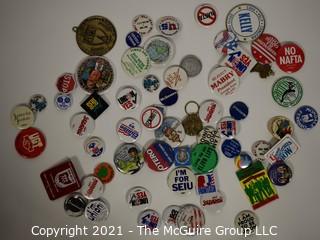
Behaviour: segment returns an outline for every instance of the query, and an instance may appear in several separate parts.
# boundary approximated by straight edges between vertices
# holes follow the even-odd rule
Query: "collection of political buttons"
[[[292,136],[294,129],[292,121],[285,116],[275,116],[269,120],[267,127],[274,139],[275,143],[259,140],[252,145],[252,154],[242,150],[240,142],[235,138],[239,131],[239,123],[249,115],[249,106],[241,101],[234,102],[229,109],[230,116],[224,116],[222,103],[214,99],[208,99],[199,104],[194,101],[187,102],[185,106],[186,117],[181,120],[173,116],[166,116],[166,106],[173,106],[178,100],[178,92],[187,86],[189,79],[198,76],[203,68],[201,60],[195,55],[189,54],[183,57],[178,65],[166,66],[174,59],[176,48],[174,38],[182,31],[182,24],[179,19],[173,16],[165,16],[158,19],[155,24],[148,15],[142,14],[133,18],[132,24],[133,30],[126,35],[125,42],[129,48],[121,56],[121,68],[132,78],[141,78],[145,90],[152,93],[158,90],[161,84],[157,76],[149,73],[152,67],[162,67],[167,66],[163,73],[164,88],[159,91],[159,100],[162,105],[149,105],[142,110],[139,121],[130,117],[125,117],[116,124],[116,132],[122,142],[115,152],[113,160],[116,169],[121,173],[131,175],[140,171],[145,162],[150,169],[157,172],[164,172],[175,166],[167,175],[167,184],[170,191],[186,196],[194,191],[198,194],[200,206],[208,212],[220,212],[225,205],[226,198],[223,192],[218,188],[216,171],[219,160],[219,144],[224,157],[233,158],[237,169],[236,173],[254,209],[278,198],[276,191],[272,185],[283,186],[289,183],[293,175],[290,165],[285,162],[301,148]],[[226,29],[218,33],[213,40],[214,49],[223,56],[222,61],[212,68],[208,76],[208,85],[213,93],[225,96],[234,94],[242,81],[249,72],[258,72],[262,79],[274,74],[270,65],[275,62],[282,71],[289,74],[297,72],[303,67],[305,59],[303,50],[298,44],[291,42],[281,42],[271,34],[264,33],[266,23],[262,10],[251,4],[240,4],[230,10],[226,18]],[[70,121],[70,129],[76,136],[87,137],[84,143],[84,151],[92,158],[100,157],[107,149],[103,138],[92,136],[95,126],[95,120],[110,106],[101,94],[110,88],[115,78],[114,66],[104,55],[114,47],[117,37],[116,29],[110,20],[101,16],[91,16],[82,21],[79,26],[73,28],[79,48],[89,56],[82,60],[78,66],[75,74],[65,73],[58,77],[56,84],[58,91],[53,100],[58,110],[68,110],[73,104],[72,94],[77,85],[90,95],[80,105],[86,111],[74,114]],[[51,201],[67,194],[63,207],[68,215],[74,217],[84,216],[90,221],[106,221],[110,212],[110,204],[103,197],[105,186],[113,180],[115,173],[112,165],[106,162],[100,162],[93,170],[92,175],[88,175],[80,181],[72,162],[68,161],[42,172],[41,177]],[[136,186],[127,191],[126,201],[131,208],[143,210],[138,216],[138,224],[150,229],[159,227],[162,220],[165,225],[193,229],[201,228],[205,223],[205,214],[201,208],[193,204],[171,205],[164,209],[162,216],[156,211],[149,208],[151,204],[151,192],[144,187]],[[11,113],[11,123],[22,131],[16,136],[15,146],[18,153],[25,158],[37,158],[46,148],[46,139],[41,131],[33,127],[37,113],[42,112],[47,106],[46,98],[39,93],[31,97],[29,104],[16,105]],[[293,107],[299,104],[303,95],[302,84],[292,76],[284,76],[275,81],[272,87],[272,96],[275,102],[283,107]],[[137,110],[142,100],[142,95],[136,86],[121,86],[116,94],[116,100],[122,110]],[[312,129],[318,124],[318,114],[313,107],[306,105],[297,109],[294,115],[294,121],[300,129]],[[195,21],[203,27],[213,26],[217,19],[217,10],[213,5],[206,3],[198,6],[195,10]],[[245,209],[235,216],[235,226],[245,230],[249,228],[252,233],[259,222],[254,212]],[[271,196],[266,200],[256,196],[254,184],[250,185],[251,178],[260,182],[259,176],[264,176]],[[155,139],[149,142],[142,148],[135,142],[139,139],[142,130],[141,125],[146,129],[154,131]],[[195,145],[182,145],[186,135],[196,137]],[[100,35],[102,30],[111,36],[109,41],[103,41]],[[159,33],[144,40],[145,36],[152,32],[154,27]],[[251,53],[244,46],[250,41]],[[93,36],[87,36],[87,31],[92,32]]]

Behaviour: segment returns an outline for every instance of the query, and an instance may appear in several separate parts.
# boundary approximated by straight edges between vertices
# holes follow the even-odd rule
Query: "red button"
[[[57,84],[56,84],[58,91],[64,93],[68,93],[74,90],[76,83],[72,74],[70,73],[65,73],[57,79]]]
[[[279,68],[283,71],[287,73],[292,73],[296,72],[300,69],[301,69],[305,61],[305,58],[303,50],[296,44],[294,43],[284,43],[280,48],[277,53],[276,62]]]
[[[281,47],[280,43],[277,38],[269,34],[262,34],[261,36],[252,42],[251,49],[252,54],[257,61],[262,64],[269,64],[275,61],[276,59],[278,49]]]
[[[46,146],[46,141],[43,133],[39,130],[35,128],[28,128],[21,131],[20,132],[17,136],[15,142],[15,146],[18,153],[22,156],[26,158],[35,158],[39,156],[44,150]]]

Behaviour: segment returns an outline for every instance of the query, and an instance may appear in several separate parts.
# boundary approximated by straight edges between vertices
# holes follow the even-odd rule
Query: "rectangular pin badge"
[[[284,137],[278,142],[264,155],[267,160],[272,164],[276,162],[277,161],[283,161],[287,160],[291,157],[298,151],[300,147],[293,137],[289,134],[288,134]]]
[[[40,176],[50,200],[54,200],[61,197],[73,192],[81,188],[81,183],[74,167],[71,160],[67,160],[67,161],[62,163],[43,172],[42,172]]]

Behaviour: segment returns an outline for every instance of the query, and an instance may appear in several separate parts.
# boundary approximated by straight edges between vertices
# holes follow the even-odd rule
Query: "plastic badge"
[[[185,132],[180,120],[174,117],[166,117],[159,128],[155,130],[155,138],[163,140],[167,142],[172,148],[179,146],[183,141],[185,137]]]
[[[31,110],[29,106],[22,104],[20,105],[15,106],[11,112],[11,122],[13,126],[19,129],[26,129],[30,127],[34,124],[35,120],[35,113]]]
[[[266,159],[267,160],[272,164],[276,162],[277,161],[285,161],[292,157],[300,148],[300,147],[293,137],[289,134],[287,134],[278,142],[264,155]]]
[[[144,44],[144,48],[148,54],[150,58],[151,64],[154,66],[163,66],[169,63],[173,58],[175,54],[175,46],[174,42],[169,39],[165,37],[160,35],[158,35],[148,38]]]
[[[132,110],[138,107],[141,101],[141,95],[140,93],[135,87],[131,86],[124,86],[126,87],[121,87],[118,91],[116,95],[116,98],[120,106],[123,110]]]
[[[179,90],[186,86],[188,82],[188,77],[187,73],[185,69],[178,65],[174,65],[169,67],[164,71],[164,75],[163,78],[166,85],[167,86],[170,88],[175,90]]]
[[[38,157],[45,150],[46,146],[46,140],[44,134],[39,130],[31,127],[20,131],[15,140],[15,146],[16,150],[22,157],[29,158],[29,159]]]
[[[97,137],[90,137],[86,139],[84,143],[84,149],[87,154],[91,157],[95,158],[99,157],[104,153],[105,149],[105,144],[103,140],[101,138]]]
[[[109,163],[103,162],[101,163],[99,163],[94,169],[94,175],[99,178],[102,182],[104,184],[106,184],[112,181],[114,177],[114,172],[113,168]]]
[[[237,156],[235,158],[235,165],[236,165],[238,169],[243,169],[247,168],[251,165],[253,161],[251,156],[247,153],[246,152],[242,152]]]
[[[95,125],[94,121],[91,117],[91,116],[86,113],[76,113],[71,119],[70,123],[70,127],[73,133],[78,136],[80,137],[84,137],[87,136],[92,133],[95,127]]]
[[[209,144],[215,147],[216,148],[219,143],[220,143],[221,139],[220,131],[217,129],[211,126],[205,126],[200,132],[197,136],[197,143],[204,143]]]
[[[232,95],[238,88],[240,84],[239,78],[237,74],[233,69],[229,67],[224,66],[222,67],[215,67],[210,71],[208,79],[208,84],[213,93],[216,94],[216,93],[223,96]]]
[[[72,217],[77,217],[82,216],[85,210],[87,204],[87,200],[79,193],[73,193],[65,199],[64,205],[64,209],[67,214],[68,215]]]
[[[288,76],[285,76],[275,81],[272,87],[272,94],[274,101],[283,107],[292,107],[298,104],[300,101],[303,95],[303,89],[301,83],[297,80],[292,77]]]
[[[215,149],[212,145],[200,143],[201,144],[194,145],[196,146],[192,148],[191,157],[192,164],[192,168],[195,173],[206,173],[210,172],[214,170],[218,163],[218,157],[217,153]]]
[[[44,110],[47,106],[47,102],[46,98],[42,95],[41,94],[37,94],[35,95],[34,95],[30,98],[29,103],[30,109],[34,112],[40,112]]]
[[[89,93],[95,92],[100,93],[108,89],[112,85],[115,75],[115,73],[111,63],[109,60],[103,57],[99,57],[93,56],[95,57],[88,57],[81,61],[77,69],[76,75],[77,81],[82,89]]]
[[[128,205],[132,208],[137,209],[144,209],[151,205],[151,194],[146,188],[140,187],[133,187],[128,191],[126,196]]]
[[[180,65],[186,72],[189,78],[190,77],[194,77],[201,73],[202,67],[202,63],[200,59],[197,56],[193,55],[187,55],[181,60]]]
[[[150,75],[146,75],[143,79],[143,84],[144,90],[145,88],[148,92],[152,92],[151,93],[155,91],[159,88],[160,84],[160,82],[157,76],[156,76],[152,74],[148,74]]]
[[[132,118],[125,118],[118,122],[116,131],[120,139],[121,140],[127,143],[132,143],[136,141],[139,137],[141,133],[141,128],[140,123],[136,120]]]
[[[303,51],[298,45],[294,43],[288,42],[289,43],[284,43],[277,52],[277,55],[276,62],[279,68],[283,71],[287,73],[292,73],[296,72],[301,69],[304,64],[305,60],[304,52]]]
[[[72,106],[73,102],[73,98],[71,94],[59,93],[58,92],[55,96],[54,101],[56,106],[58,110],[63,110],[61,111],[67,110]]]
[[[93,176],[88,176],[83,179],[82,182],[82,186],[81,191],[84,196],[88,199],[90,200],[92,199],[96,199],[102,196],[102,195],[104,191],[104,186],[100,179],[99,178],[92,175]]]
[[[318,114],[316,110],[313,107],[305,105],[300,107],[296,110],[294,117],[296,124],[302,129],[309,129],[313,128],[317,125],[318,121]]]
[[[149,168],[155,171],[165,171],[171,167],[174,161],[174,155],[173,150],[170,146],[170,145],[162,141],[155,141],[149,145],[144,151],[144,158]]]
[[[201,26],[208,27],[212,25],[216,22],[217,17],[217,13],[213,5],[206,3],[207,4],[203,4],[197,7],[195,13],[195,18],[196,20]]]
[[[237,214],[234,221],[235,227],[240,228],[242,232],[250,235],[254,233],[255,232],[257,227],[259,227],[259,221],[257,215],[253,212],[249,210],[243,210]]]
[[[278,186],[283,186],[289,183],[289,182],[292,177],[292,171],[290,167],[286,164],[283,162],[276,162],[270,166],[268,170],[268,174],[270,179],[271,179],[272,183]]]
[[[162,89],[159,94],[159,99],[162,104],[166,106],[170,106],[175,104],[178,100],[178,92],[175,90],[168,87],[166,87]]]
[[[89,55],[94,56],[100,56],[104,55],[111,50],[114,46],[116,42],[117,36],[116,30],[112,22],[104,17],[100,16],[91,16],[82,21],[78,27],[74,27],[73,30],[76,34],[76,40],[79,47],[83,52]]]
[[[67,94],[71,92],[75,89],[76,85],[76,82],[74,78],[74,75],[70,73],[65,73],[58,77],[57,81],[56,86],[59,92]]]
[[[119,146],[114,155],[114,162],[116,167],[119,172],[126,174],[134,174],[138,172],[143,166],[144,162],[141,150],[139,146],[135,144],[131,143],[126,143]]]
[[[190,194],[195,187],[195,177],[193,173],[189,168],[183,167],[179,167],[174,169],[170,172],[168,176],[167,181],[168,186],[173,192],[181,194]]]
[[[251,41],[257,38],[264,32],[265,26],[265,19],[263,14],[256,6],[249,4],[241,4],[236,6],[232,9],[230,11],[227,15],[226,22],[227,29],[232,32],[236,34],[240,41]]]
[[[140,33],[136,32],[137,31],[133,31],[129,33],[128,33],[126,37],[126,42],[129,47],[138,47],[141,43],[142,40],[141,37]]]
[[[175,166],[190,166],[191,164],[191,150],[190,146],[181,146],[174,148],[174,154]]]
[[[254,40],[251,45],[251,50],[252,54],[259,63],[264,64],[269,64],[276,61],[277,52],[281,45],[277,38],[276,38],[272,35],[271,34],[263,33],[260,37]]]
[[[235,51],[238,47],[239,41],[235,34],[226,30],[223,30],[217,34],[214,40],[214,46],[215,48],[220,54],[225,55]]]
[[[196,175],[197,182],[196,189],[197,190],[197,194],[201,195],[204,194],[213,193],[218,191],[217,176],[216,171],[212,171],[214,172],[204,174]]]
[[[85,100],[81,105],[81,106],[95,121],[109,106],[109,104],[97,93],[95,92],[85,99]]]
[[[149,106],[144,109],[141,114],[141,121],[143,126],[150,130],[154,130],[159,128],[161,125],[163,121],[163,115],[162,111],[155,107],[151,106]]]
[[[167,207],[163,210],[162,216],[162,220],[167,227],[171,227],[170,226],[174,227],[178,227],[177,220],[177,216],[181,208],[180,206],[176,205],[171,205]]]
[[[153,23],[152,19],[148,16],[144,14],[142,14],[134,17],[132,24],[135,31],[139,32],[142,36],[146,35],[152,31],[153,27]]]
[[[271,182],[263,165],[260,161],[256,161],[247,168],[243,169],[237,171],[236,174],[240,182],[241,186],[245,192],[249,200],[252,205],[253,209],[256,209],[265,205],[269,203],[274,200],[278,199],[278,195],[276,190]]]
[[[211,99],[207,100],[206,100],[200,104],[199,112],[199,116],[203,122],[204,124],[213,125],[217,123],[221,118],[223,114],[223,109],[222,105],[218,101]]]
[[[159,18],[156,24],[157,28],[158,31],[163,34],[167,36],[173,36],[177,34],[177,33],[181,31],[181,28],[182,26],[179,20],[176,18],[172,16],[167,16]]]
[[[129,48],[123,55],[121,59],[121,64],[123,71],[127,73],[130,77],[134,77],[134,78],[142,76],[148,73],[149,70],[151,66],[151,63],[150,58],[147,52],[142,48],[138,47],[133,47],[135,48]]]
[[[68,160],[64,162],[45,171],[40,174],[42,181],[50,200],[54,200],[61,197],[69,194],[81,188],[81,183],[71,160]]]
[[[228,158],[233,158],[239,155],[241,151],[241,146],[237,139],[226,139],[222,144],[221,149],[224,155]]]
[[[248,106],[243,102],[239,101],[235,102],[231,105],[229,110],[230,114],[234,119],[238,120],[242,120],[246,118],[248,116],[249,110]]]
[[[206,194],[204,194],[200,195],[200,203],[203,208],[210,212],[217,213],[215,212],[220,212],[224,206],[226,202],[225,196],[222,192],[218,191],[217,192]]]
[[[85,216],[89,221],[96,222],[106,221],[108,217],[110,212],[110,208],[108,203],[105,199],[101,199],[101,198],[89,202],[85,210]]]
[[[232,138],[236,136],[238,134],[239,130],[239,125],[237,121],[234,118],[230,117],[227,116],[220,119],[220,120],[217,124],[217,128],[218,128],[220,132],[222,137]]]
[[[138,226],[143,226],[147,229],[154,230],[152,229],[159,228],[160,224],[161,221],[160,216],[155,210],[149,209],[147,210],[145,210],[139,214],[138,219]]]
[[[205,216],[203,212],[198,206],[191,204],[185,204],[180,210],[177,216],[176,220],[178,224],[178,227],[185,230],[187,234],[194,235],[193,233],[196,233],[197,229],[202,228],[205,224]]]

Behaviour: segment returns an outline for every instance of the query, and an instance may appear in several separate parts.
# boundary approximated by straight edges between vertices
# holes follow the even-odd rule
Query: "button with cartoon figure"
[[[114,155],[114,162],[116,167],[119,172],[126,174],[134,174],[138,172],[143,166],[144,162],[141,150],[141,148],[137,145],[133,143],[126,143],[119,146]]]

